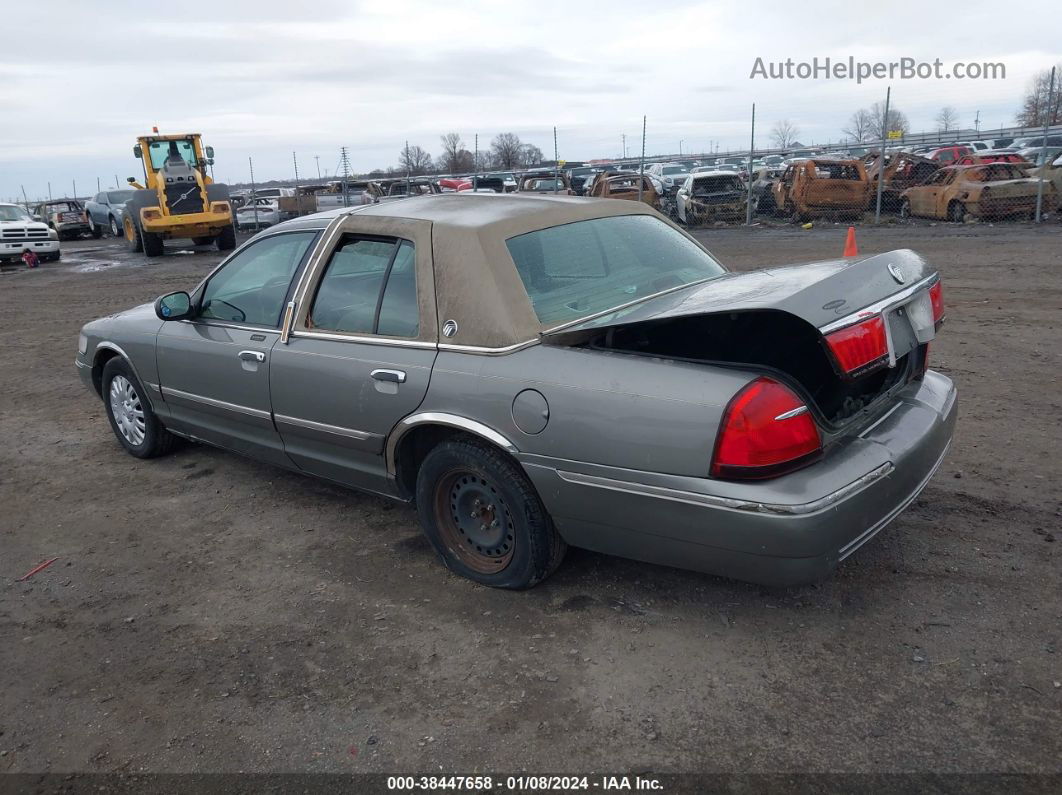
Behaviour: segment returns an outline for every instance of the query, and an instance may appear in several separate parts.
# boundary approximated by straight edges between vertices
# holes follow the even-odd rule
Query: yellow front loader
[[[124,208],[123,225],[128,249],[154,257],[164,253],[163,240],[176,238],[191,238],[196,245],[214,243],[220,251],[232,250],[236,245],[232,209],[227,185],[215,183],[208,173],[207,166],[213,163],[213,147],[203,147],[200,134],[155,135],[138,137],[133,153],[144,165],[144,184],[131,177],[126,181],[136,189]]]

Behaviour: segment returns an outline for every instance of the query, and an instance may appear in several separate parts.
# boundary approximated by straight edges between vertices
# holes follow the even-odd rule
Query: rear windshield
[[[539,321],[551,327],[599,313],[674,288],[718,277],[726,271],[704,249],[663,221],[648,215],[630,215],[581,221],[524,234],[507,240],[507,245]]]

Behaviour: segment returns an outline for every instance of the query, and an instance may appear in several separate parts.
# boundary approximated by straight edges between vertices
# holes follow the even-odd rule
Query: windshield
[[[133,190],[123,190],[121,191],[111,191],[107,193],[108,203],[112,205],[123,204],[131,199],[133,194]]]
[[[528,233],[507,240],[507,246],[539,321],[547,326],[555,326],[602,312],[667,290],[721,276],[725,271],[704,249],[663,221],[648,215],[628,215],[582,221]]]
[[[149,149],[151,164],[154,170],[160,170],[167,158],[174,155],[179,155],[189,166],[193,167],[197,166],[192,140],[180,140],[176,141],[161,141],[149,143]]]
[[[0,205],[0,221],[27,221],[32,219],[23,208],[16,205]]]

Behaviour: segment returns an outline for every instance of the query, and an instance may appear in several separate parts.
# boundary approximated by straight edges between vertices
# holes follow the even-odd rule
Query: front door
[[[265,461],[291,466],[272,420],[269,387],[270,355],[280,335],[280,319],[300,268],[304,265],[317,231],[297,231],[266,236],[239,250],[197,290],[192,302],[199,308],[194,319],[164,323],[157,337],[157,359],[160,389],[173,430]]]
[[[394,493],[394,485],[388,477],[384,456],[385,440],[398,421],[417,409],[426,393],[437,350],[434,286],[431,271],[430,222],[389,219],[383,229],[375,218],[372,236],[358,231],[366,223],[354,214],[346,220],[333,251],[319,260],[318,273],[308,275],[290,340],[273,347],[270,376],[274,417],[288,455],[303,470],[338,482],[384,493]]]

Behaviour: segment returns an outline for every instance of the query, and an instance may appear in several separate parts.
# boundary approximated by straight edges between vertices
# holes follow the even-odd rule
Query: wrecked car
[[[991,163],[983,165],[945,167],[936,172],[923,184],[909,188],[902,194],[900,212],[901,217],[906,218],[914,216],[963,222],[968,215],[976,219],[1015,216],[1033,217],[1037,208],[1038,178],[1027,176],[1024,169],[1017,165],[1008,163]],[[1050,213],[1057,204],[1058,196],[1052,183],[1044,183],[1043,210]]]
[[[34,207],[33,212],[35,219],[45,223],[58,234],[60,240],[76,239],[83,233],[91,232],[85,209],[78,199],[57,199],[40,203]]]
[[[640,201],[659,210],[660,204],[660,197],[651,178],[647,175],[635,173],[612,173],[604,172],[594,182],[589,195],[593,197]],[[641,187],[641,192],[639,197],[639,183]]]
[[[676,215],[682,223],[692,226],[719,221],[745,221],[748,196],[748,188],[737,173],[726,171],[708,171],[690,174],[676,194]]]
[[[883,182],[881,191],[882,209],[895,210],[900,206],[900,197],[904,190],[914,185],[920,184],[941,167],[939,163],[916,154],[898,151],[886,152]],[[869,196],[868,207],[872,210],[876,208],[877,198],[877,183],[881,170],[881,152],[873,151],[863,160],[869,182]]]
[[[754,172],[751,189],[754,211],[758,213],[774,213],[775,207],[773,189],[775,184],[785,170],[780,167],[769,165]]]
[[[545,193],[567,195],[576,195],[568,176],[564,171],[541,171],[527,172],[520,175],[516,192],[523,193]]]
[[[118,444],[142,460],[163,455],[181,438],[201,441],[288,469],[414,504],[425,535],[447,567],[481,584],[505,588],[532,587],[558,567],[568,545],[761,583],[790,584],[821,579],[878,533],[918,496],[944,458],[956,419],[956,391],[950,379],[927,368],[929,347],[944,317],[941,283],[933,266],[911,250],[748,272],[730,272],[696,240],[644,203],[549,195],[511,196],[464,192],[334,211],[287,221],[248,240],[196,285],[83,326],[75,362],[82,381],[99,398]]]
[[[862,161],[825,158],[811,158],[790,163],[772,188],[777,214],[801,221],[822,217],[834,217],[852,219],[860,217],[866,208],[869,190],[869,181]]]

